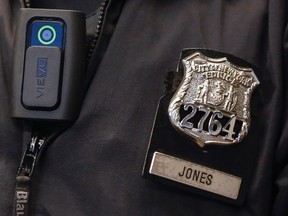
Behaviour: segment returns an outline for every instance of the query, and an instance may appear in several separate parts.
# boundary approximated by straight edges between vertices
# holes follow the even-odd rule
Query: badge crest
[[[256,158],[261,147],[261,137],[257,136],[263,131],[262,121],[256,116],[261,116],[262,102],[257,94],[261,93],[262,89],[257,92],[253,92],[259,82],[255,74],[261,77],[261,72],[251,64],[233,55],[217,51],[204,49],[188,49],[182,49],[176,71],[168,71],[166,78],[166,93],[160,98],[156,113],[143,169],[143,176],[149,179],[224,202],[240,205],[245,201],[246,195],[249,190],[249,183],[255,167]],[[228,146],[242,141],[242,145],[235,145],[231,148],[220,148],[214,145],[204,149],[198,148],[211,144]],[[242,139],[248,134],[248,128],[253,135]],[[252,92],[256,96],[251,104]],[[253,117],[251,114],[250,107],[253,107]],[[253,118],[253,126],[250,127],[250,122]],[[245,154],[245,160],[242,159]]]
[[[251,120],[250,115],[250,102],[253,91],[259,82],[256,76],[251,68],[238,67],[227,60],[227,58],[210,58],[199,52],[196,52],[182,60],[184,71],[182,82],[172,98],[168,108],[169,119],[172,124],[177,130],[193,139],[198,145],[202,147],[208,144],[226,145],[231,144],[238,143],[247,135]]]

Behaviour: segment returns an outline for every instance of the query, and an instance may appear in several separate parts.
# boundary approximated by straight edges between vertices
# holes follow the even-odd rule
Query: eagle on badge
[[[226,57],[216,58],[212,58],[205,55],[200,50],[182,59],[183,75],[180,85],[174,94],[170,102],[168,109],[168,114],[171,123],[179,132],[191,137],[201,148],[208,144],[228,145],[229,144],[239,143],[247,134],[249,129],[251,119],[250,115],[250,104],[252,93],[256,86],[260,84],[252,68],[238,66],[231,63]]]

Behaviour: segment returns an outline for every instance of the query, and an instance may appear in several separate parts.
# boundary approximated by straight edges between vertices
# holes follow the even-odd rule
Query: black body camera
[[[85,74],[85,47],[86,35],[85,16],[82,12],[63,10],[29,9],[21,9],[20,11],[15,44],[13,71],[12,94],[12,117],[39,120],[74,121],[78,117],[82,101],[84,94],[83,89]]]

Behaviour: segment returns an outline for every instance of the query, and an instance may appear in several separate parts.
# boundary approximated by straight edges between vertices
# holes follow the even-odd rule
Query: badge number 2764
[[[180,127],[188,129],[195,130],[198,132],[205,132],[213,136],[217,136],[220,134],[227,134],[222,138],[224,139],[233,141],[234,140],[233,136],[236,132],[235,133],[236,116],[234,115],[229,116],[231,117],[225,116],[224,116],[222,112],[218,111],[217,110],[213,111],[208,107],[200,106],[199,107],[194,104],[190,103],[183,105],[184,110],[186,111],[190,111],[180,122]],[[200,114],[203,113],[201,118],[199,119],[200,118],[194,120],[193,117],[202,115]],[[224,128],[221,122],[225,122]]]

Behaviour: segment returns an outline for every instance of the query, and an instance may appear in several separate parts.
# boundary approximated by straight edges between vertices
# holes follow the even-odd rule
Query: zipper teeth
[[[31,3],[30,0],[22,0],[23,2],[24,7],[26,8],[30,8],[31,7]]]
[[[101,4],[101,6],[99,10],[98,20],[97,27],[96,25],[94,36],[90,44],[86,60],[87,62],[88,64],[89,62],[89,61],[94,52],[99,39],[100,34],[102,29],[105,15],[107,6],[108,6],[109,0],[104,0]]]

